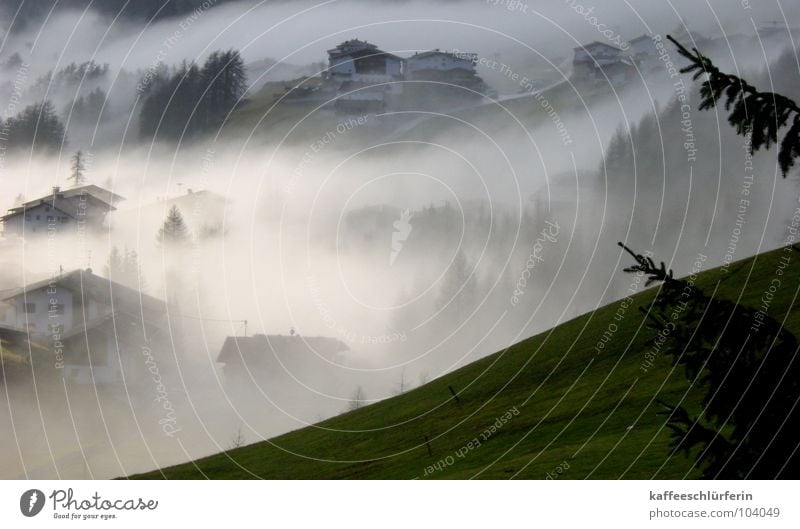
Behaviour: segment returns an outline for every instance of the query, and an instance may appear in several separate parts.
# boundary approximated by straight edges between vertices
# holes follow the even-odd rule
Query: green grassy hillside
[[[523,478],[542,479],[553,473],[563,479],[600,478],[694,478],[691,461],[680,454],[670,458],[669,435],[655,398],[677,403],[689,386],[682,369],[673,369],[668,358],[660,357],[646,374],[640,368],[650,331],[643,327],[643,315],[636,309],[652,302],[653,288],[634,296],[635,303],[626,309],[622,321],[614,320],[622,302],[613,303],[469,365],[407,393],[264,442],[136,477],[177,479],[192,478],[234,479],[255,477],[268,478]],[[732,264],[727,272],[717,269],[701,273],[697,285],[707,292],[757,308],[772,277],[782,249]],[[785,323],[792,332],[800,334],[800,311],[793,310],[800,283],[800,254],[791,252],[792,262],[768,311],[771,316]],[[594,348],[611,322],[620,326],[600,355]],[[698,393],[689,391],[684,402],[690,410],[697,407]],[[459,400],[452,399],[448,385],[458,392]],[[424,443],[428,436],[432,456]]]

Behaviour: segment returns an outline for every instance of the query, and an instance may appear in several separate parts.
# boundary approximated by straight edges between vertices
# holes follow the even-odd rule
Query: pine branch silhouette
[[[667,38],[675,45],[681,55],[690,61],[689,65],[681,69],[681,73],[693,73],[694,81],[705,76],[700,92],[702,99],[699,110],[708,110],[715,107],[724,96],[725,110],[729,112],[728,121],[736,130],[739,135],[751,134],[750,154],[762,148],[768,149],[774,144],[778,144],[778,132],[785,127],[790,126],[780,143],[778,150],[778,160],[784,178],[795,164],[795,160],[800,156],[800,109],[794,101],[778,93],[760,91],[740,77],[722,72],[709,58],[703,55],[694,47],[691,52],[668,34]]]
[[[649,284],[659,283],[653,303],[640,309],[647,319],[647,328],[652,332],[645,343],[650,353],[670,357],[672,365],[683,367],[688,382],[700,392],[700,401],[688,408],[658,400],[666,420],[664,426],[670,430],[672,453],[693,456],[695,466],[705,478],[741,479],[746,477],[763,479],[797,475],[800,470],[800,457],[794,432],[800,429],[800,409],[795,404],[800,401],[800,351],[796,337],[774,316],[760,309],[704,293],[691,279],[677,279],[662,261],[658,266],[652,258],[641,255],[619,242],[620,247],[633,257],[635,264],[626,268],[625,272],[645,274]]]

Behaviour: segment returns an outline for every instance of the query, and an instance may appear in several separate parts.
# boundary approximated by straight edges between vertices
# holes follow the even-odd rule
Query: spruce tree
[[[77,150],[73,155],[71,159],[71,173],[68,179],[72,181],[73,187],[80,187],[86,183],[86,175],[85,177],[86,166],[84,160],[84,156],[81,150]]]
[[[190,242],[190,234],[182,215],[177,207],[174,204],[170,209],[164,222],[158,233],[157,238],[160,247],[167,249],[177,249],[188,246]]]
[[[658,401],[665,409],[666,425],[672,432],[673,455],[679,452],[692,457],[705,479],[771,479],[796,476],[800,468],[800,455],[797,451],[796,433],[800,427],[800,364],[797,339],[775,319],[764,312],[714,296],[709,296],[690,281],[674,279],[673,272],[619,243],[636,261],[624,271],[644,274],[647,278],[646,285],[661,284],[650,309],[640,308],[654,334],[647,345],[651,351],[658,347],[660,352],[671,357],[673,365],[683,367],[690,384],[702,392],[700,411],[694,412],[682,405]],[[788,263],[792,256],[791,247],[786,247],[781,260]]]
[[[724,96],[725,111],[730,111],[728,119],[739,135],[751,134],[750,154],[762,148],[767,149],[778,142],[778,132],[788,125],[789,129],[784,135],[778,150],[778,161],[784,177],[794,165],[796,159],[800,154],[800,109],[794,101],[778,93],[760,91],[740,77],[722,72],[709,58],[703,55],[694,47],[691,52],[670,36],[666,37],[677,46],[680,54],[691,63],[680,71],[684,73],[694,73],[693,79],[704,78],[700,92],[702,99],[699,110],[713,109]]]

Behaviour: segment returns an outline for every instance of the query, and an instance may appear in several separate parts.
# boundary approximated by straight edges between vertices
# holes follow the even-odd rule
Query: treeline
[[[215,130],[220,126],[229,112],[237,105],[247,89],[244,65],[238,50],[212,52],[201,68],[195,63],[185,63],[180,67],[171,71],[163,69],[148,73],[142,80],[144,97],[139,116],[139,133],[142,140],[161,139],[173,140],[189,138],[198,134]]]
[[[65,127],[59,118],[52,104],[48,101],[28,106],[16,116],[11,117],[4,121],[0,118],[0,148],[15,149],[23,149],[37,151],[51,151],[60,149],[66,141]]]
[[[216,131],[243,96],[247,88],[244,65],[238,50],[213,52],[201,67],[193,63],[185,63],[171,70],[164,66],[143,76],[139,84],[142,93],[139,114],[139,137],[145,141],[160,140],[173,141],[181,139],[185,140],[200,134]],[[93,127],[110,118],[107,94],[98,84],[108,73],[108,65],[98,65],[90,61],[82,64],[72,64],[60,71],[40,78],[34,86],[51,84],[58,87],[70,87],[80,82],[86,90],[64,106],[59,114],[49,99],[29,105],[16,115],[0,121],[0,149],[38,152],[59,149],[67,143],[66,119],[72,125]],[[37,99],[40,94],[36,90],[28,96]]]
[[[9,18],[16,16],[14,25],[10,31],[20,31],[26,29],[30,23],[47,15],[53,9],[55,4],[56,9],[84,9],[91,4],[92,9],[104,15],[115,16],[119,14],[121,19],[128,19],[146,21],[185,15],[197,10],[206,10],[230,1],[224,0],[105,0],[101,2],[86,0],[3,0],[0,4],[0,15]]]

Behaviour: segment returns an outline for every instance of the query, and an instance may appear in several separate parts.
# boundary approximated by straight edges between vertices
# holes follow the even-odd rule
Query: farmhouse
[[[657,50],[652,36],[644,34],[629,41],[629,46],[628,53],[631,58],[638,66],[642,73],[646,73],[659,67],[660,63]]]
[[[467,88],[480,94],[486,92],[487,88],[480,77],[476,75],[477,54],[446,52],[437,49],[418,53],[406,59],[381,50],[375,44],[355,39],[343,42],[328,51],[328,70],[325,76],[325,84],[335,95],[335,110],[341,114],[354,114],[378,113],[390,108],[402,108],[411,100],[418,100],[437,90],[441,91],[453,86]],[[412,94],[404,81],[429,81],[439,83],[413,87]],[[455,97],[469,95],[463,89],[455,93]],[[439,95],[450,97],[454,95],[448,92]]]
[[[23,287],[0,292],[0,325],[8,329],[24,332],[33,342],[49,351],[45,362],[28,359],[35,367],[57,372],[68,381],[79,384],[110,385],[120,383],[124,377],[128,385],[147,382],[147,375],[141,352],[143,348],[156,349],[161,341],[167,342],[166,323],[166,304],[162,301],[96,275],[88,269],[74,271],[57,277],[36,282]]]
[[[316,362],[332,361],[341,353],[349,349],[344,343],[334,338],[317,336],[311,337],[296,335],[271,335],[258,334],[249,337],[237,336],[227,336],[216,361],[222,364],[226,384],[231,388],[241,388],[264,378],[274,378],[299,369],[308,368]]]
[[[477,54],[467,53],[444,52],[438,49],[434,50],[415,54],[406,60],[406,65],[407,77],[411,79],[422,78],[432,72],[449,72],[469,76],[475,74],[475,67],[478,61]]]
[[[118,195],[94,185],[90,185],[64,190],[54,186],[50,195],[26,202],[13,208],[4,216],[0,218],[3,224],[3,233],[5,237],[13,236],[42,235],[55,232],[62,233],[74,232],[82,229],[94,230],[102,227],[107,214],[116,209],[114,204],[124,199]]]
[[[356,39],[343,42],[332,49],[328,50],[329,64],[328,75],[332,77],[340,77],[355,80],[361,80],[365,76],[383,76],[399,78],[403,75],[404,60],[397,56],[378,49],[376,45]]]
[[[635,72],[631,58],[624,53],[622,49],[601,42],[595,41],[584,46],[580,46],[574,49],[573,68],[573,74],[575,78],[596,83],[607,82],[606,77],[614,84],[621,84],[628,80]]]

